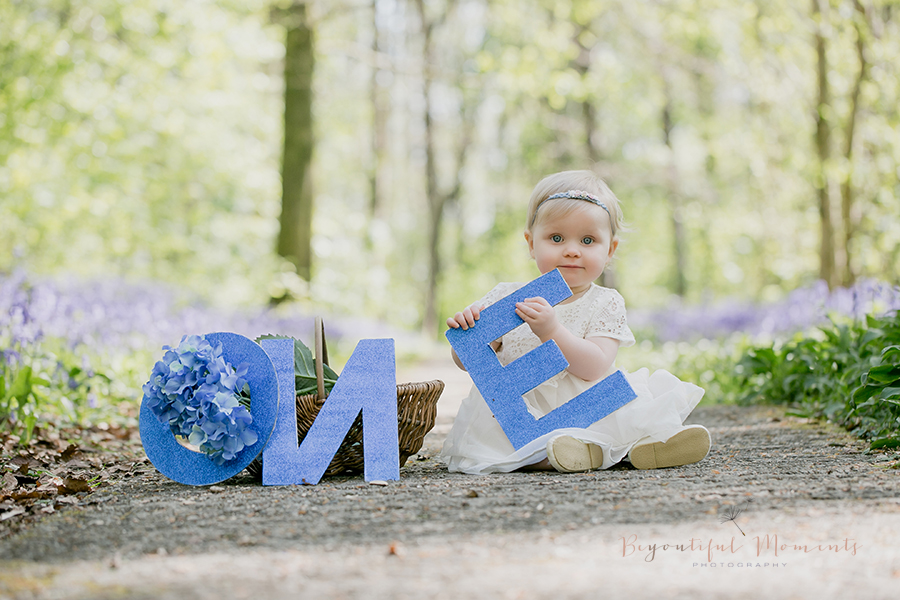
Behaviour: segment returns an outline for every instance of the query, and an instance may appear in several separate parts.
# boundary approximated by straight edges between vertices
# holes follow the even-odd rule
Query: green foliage
[[[668,370],[682,380],[696,384],[706,390],[702,402],[706,404],[734,403],[744,389],[735,376],[735,365],[750,343],[746,335],[739,333],[717,339],[701,339],[690,342],[663,342],[653,341],[649,331],[635,331],[636,339],[643,340],[633,347],[620,349],[616,364],[630,371],[646,367],[652,372],[658,369]]]
[[[49,383],[39,378],[33,378],[33,369],[29,366],[24,366],[20,368],[8,368],[4,365],[0,379],[0,421],[9,421],[13,416],[20,426],[25,440],[30,439],[34,427],[37,421],[36,411],[39,397],[34,386]],[[10,384],[6,386],[9,379]]]
[[[278,209],[278,145],[261,145],[258,140],[279,138],[280,84],[269,78],[266,65],[277,58],[280,44],[266,33],[260,0],[243,3],[171,2],[167,0],[14,0],[0,3],[0,272],[24,267],[35,273],[65,272],[90,276],[114,274],[188,284],[208,298],[257,304],[268,298],[272,281],[280,276],[282,264],[274,255],[271,234]]]
[[[34,427],[40,421],[55,416],[60,417],[71,423],[86,424],[91,416],[95,422],[105,417],[110,409],[115,410],[116,403],[110,396],[112,379],[85,366],[88,359],[84,356],[77,356],[55,340],[45,340],[38,344],[16,345],[0,354],[4,358],[0,363],[0,429],[15,432],[25,443],[31,438]],[[96,410],[102,403],[104,410]]]
[[[900,345],[900,323],[896,319],[880,332],[879,345],[892,344],[882,348],[880,356],[873,360],[874,366],[862,375],[862,385],[855,390],[852,397],[853,414],[860,422],[860,427],[872,432],[872,448],[900,446]]]
[[[735,366],[735,389],[743,388],[744,392],[734,397],[736,401],[788,404],[793,406],[796,414],[828,419],[844,426],[871,442],[873,448],[900,445],[900,313],[882,317],[867,316],[866,322],[835,323],[819,329],[812,335],[800,335],[781,345],[749,347]]]
[[[784,0],[666,2],[515,0],[427,2],[435,55],[430,65],[421,56],[423,31],[405,2],[308,1],[316,32],[313,275],[308,288],[274,252],[280,208],[285,26],[271,16],[289,0],[7,0],[0,3],[0,272],[20,267],[39,274],[114,275],[165,280],[224,304],[256,305],[286,293],[334,310],[414,326],[420,322],[429,266],[426,158],[422,128],[426,114],[433,124],[436,178],[442,190],[461,180],[460,194],[443,212],[438,299],[444,316],[476,299],[500,280],[524,281],[536,274],[521,241],[525,206],[531,187],[548,172],[596,165],[618,194],[631,227],[620,246],[615,284],[631,305],[665,304],[676,280],[687,281],[686,301],[726,295],[765,301],[816,277],[819,239],[814,198],[815,56],[809,35],[791,35],[814,27],[807,10]],[[897,225],[900,97],[894,70],[900,56],[900,20],[886,0],[869,3],[864,24],[849,0],[836,0],[827,14],[832,103],[820,108],[834,128],[830,180],[853,185],[852,263],[857,273],[895,281],[900,259],[900,229]],[[861,84],[852,156],[845,151],[852,93],[859,69],[856,40],[864,41],[869,75]],[[477,123],[460,162],[455,152],[471,118]],[[430,106],[422,106],[422,88],[427,77],[435,90]],[[676,229],[684,235],[683,265],[674,254]]]
[[[312,352],[302,341],[288,336],[272,335],[263,335],[256,339],[257,344],[264,339],[292,339],[294,344],[295,395],[308,395],[317,393],[316,360],[313,356]],[[323,366],[323,381],[326,394],[330,393],[338,378],[338,374],[326,363]]]

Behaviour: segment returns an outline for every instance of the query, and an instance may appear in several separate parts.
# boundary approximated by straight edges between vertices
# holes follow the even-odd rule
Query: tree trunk
[[[313,31],[308,20],[306,2],[295,2],[285,13],[286,36],[284,78],[285,82],[284,137],[282,164],[282,208],[277,246],[277,252],[295,265],[298,275],[307,281],[311,279],[312,265],[311,239],[312,235],[313,193],[311,175],[311,164],[314,146],[312,107],[313,90],[312,85],[315,60]]]
[[[426,191],[428,211],[428,269],[422,329],[428,336],[435,336],[438,330],[438,286],[442,263],[440,252],[443,224],[446,207],[459,199],[462,188],[462,170],[468,148],[472,141],[477,102],[471,103],[464,101],[461,114],[462,127],[455,134],[456,144],[452,167],[454,171],[450,188],[442,191],[438,179],[435,134],[435,124],[430,111],[433,79],[431,67],[434,63],[434,52],[432,36],[435,29],[447,16],[446,11],[436,20],[427,19],[424,0],[416,0],[415,5],[420,19],[423,43],[423,88],[426,167]],[[462,70],[458,70],[456,85],[462,89]]]
[[[425,295],[425,304],[422,325],[422,329],[430,335],[437,331],[437,297],[438,275],[441,266],[439,253],[441,226],[446,198],[440,194],[438,188],[434,141],[434,126],[430,110],[431,104],[432,82],[430,68],[432,53],[432,40],[433,24],[428,21],[423,0],[416,0],[415,3],[420,21],[423,40],[423,76],[424,126],[426,162],[426,195],[429,222],[428,233],[428,268]]]
[[[687,290],[687,286],[685,273],[686,263],[686,243],[681,211],[681,202],[678,183],[678,175],[671,138],[671,133],[673,128],[671,99],[668,85],[664,82],[666,98],[662,113],[664,140],[669,152],[669,161],[667,182],[669,205],[670,203],[673,240],[674,269],[672,285],[674,293],[680,297],[685,297]]]
[[[382,184],[380,176],[380,169],[385,147],[387,120],[388,116],[386,108],[387,104],[383,84],[379,82],[380,60],[381,49],[378,22],[378,5],[380,0],[372,0],[372,21],[373,33],[372,50],[374,61],[371,74],[370,87],[370,98],[372,114],[371,153],[369,171],[369,219],[379,218],[381,212]]]
[[[594,136],[597,130],[597,111],[589,95],[581,103],[581,113],[586,155],[593,166],[601,161],[601,151],[595,141]],[[578,55],[570,62],[570,66],[584,79],[590,70],[591,64],[591,48],[586,47],[580,40],[580,35],[586,30],[590,28],[591,24],[578,28],[572,42],[578,47]],[[606,268],[597,281],[599,285],[612,288],[616,287],[617,280],[614,268],[610,265]]]
[[[845,133],[845,150],[844,155],[848,168],[841,185],[841,214],[843,230],[843,261],[842,284],[849,287],[855,282],[857,275],[853,259],[852,245],[857,219],[854,213],[854,190],[852,182],[852,176],[853,172],[852,163],[856,129],[856,122],[859,110],[859,102],[862,84],[867,78],[868,65],[865,55],[865,10],[858,0],[854,0],[854,6],[857,12],[855,23],[857,38],[856,47],[859,64],[859,69],[850,98],[850,108]]]
[[[830,89],[828,79],[828,68],[826,40],[823,31],[825,16],[819,4],[820,0],[812,0],[812,13],[815,29],[815,44],[817,59],[817,74],[818,94],[816,108],[816,122],[815,143],[818,161],[818,170],[815,181],[820,220],[820,276],[832,289],[837,283],[835,252],[835,238],[831,202],[828,167],[830,152],[831,125],[828,120],[828,114],[830,110]]]

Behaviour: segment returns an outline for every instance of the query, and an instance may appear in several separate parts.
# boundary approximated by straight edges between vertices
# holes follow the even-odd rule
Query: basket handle
[[[323,400],[327,397],[324,385],[324,365],[328,364],[327,347],[325,340],[324,327],[324,323],[322,317],[317,316],[315,319],[315,367],[318,397]]]

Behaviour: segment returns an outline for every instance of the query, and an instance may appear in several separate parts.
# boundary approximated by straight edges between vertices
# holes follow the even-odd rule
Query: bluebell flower
[[[197,447],[219,466],[232,459],[245,447],[256,443],[258,436],[250,426],[253,419],[249,411],[239,400],[239,394],[248,387],[245,379],[249,365],[243,364],[235,368],[223,359],[221,345],[214,347],[202,336],[183,336],[179,347],[164,346],[164,357],[154,365],[149,381],[143,386],[144,400],[160,422],[167,424],[174,435],[181,436]]]

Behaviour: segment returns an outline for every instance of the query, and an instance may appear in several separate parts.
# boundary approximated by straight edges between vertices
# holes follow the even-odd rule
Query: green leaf
[[[296,376],[296,395],[308,395],[317,393],[317,383],[315,375],[311,376]],[[326,394],[330,392],[337,380],[337,378],[324,377],[323,380]]]
[[[9,395],[16,398],[20,403],[24,403],[28,396],[32,391],[31,374],[32,376],[32,368],[28,366],[24,366],[17,374],[9,390]]]
[[[882,390],[880,395],[880,399],[885,400],[890,399],[894,397],[900,397],[900,387],[887,387]]]
[[[885,334],[882,330],[875,328],[869,328],[862,337],[860,341],[860,345],[865,345],[874,340],[883,336]]]
[[[896,345],[892,345],[887,347],[882,350],[881,356],[882,360],[886,362],[893,359],[900,359],[900,346]]]
[[[877,401],[871,398],[864,402],[858,403],[856,405],[851,411],[852,414],[854,412],[859,413],[861,409],[864,409],[875,405]]]
[[[785,411],[785,415],[788,416],[800,418],[811,418],[811,414],[809,412],[797,409],[789,410]]]
[[[37,422],[37,416],[32,414],[28,414],[24,419],[24,434],[21,440],[26,443],[30,441],[32,437],[34,428]]]
[[[882,388],[878,386],[865,385],[858,388],[853,392],[853,401],[857,403],[866,400],[879,393]]]
[[[298,339],[286,336],[267,334],[256,339],[257,344],[261,339],[292,339],[294,344],[295,394],[300,395],[306,395],[317,393],[317,385],[315,368],[316,362],[310,349]],[[338,379],[338,375],[329,365],[323,364],[323,380],[326,394],[330,392]]]
[[[888,365],[884,365],[871,368],[867,375],[870,380],[880,383],[892,383],[900,378],[900,366]]]
[[[295,339],[294,342],[294,354],[295,376],[300,376],[310,374],[315,377],[315,360],[310,349],[300,341]]]
[[[870,445],[870,449],[891,448],[900,447],[900,438],[880,438],[872,441]]]

